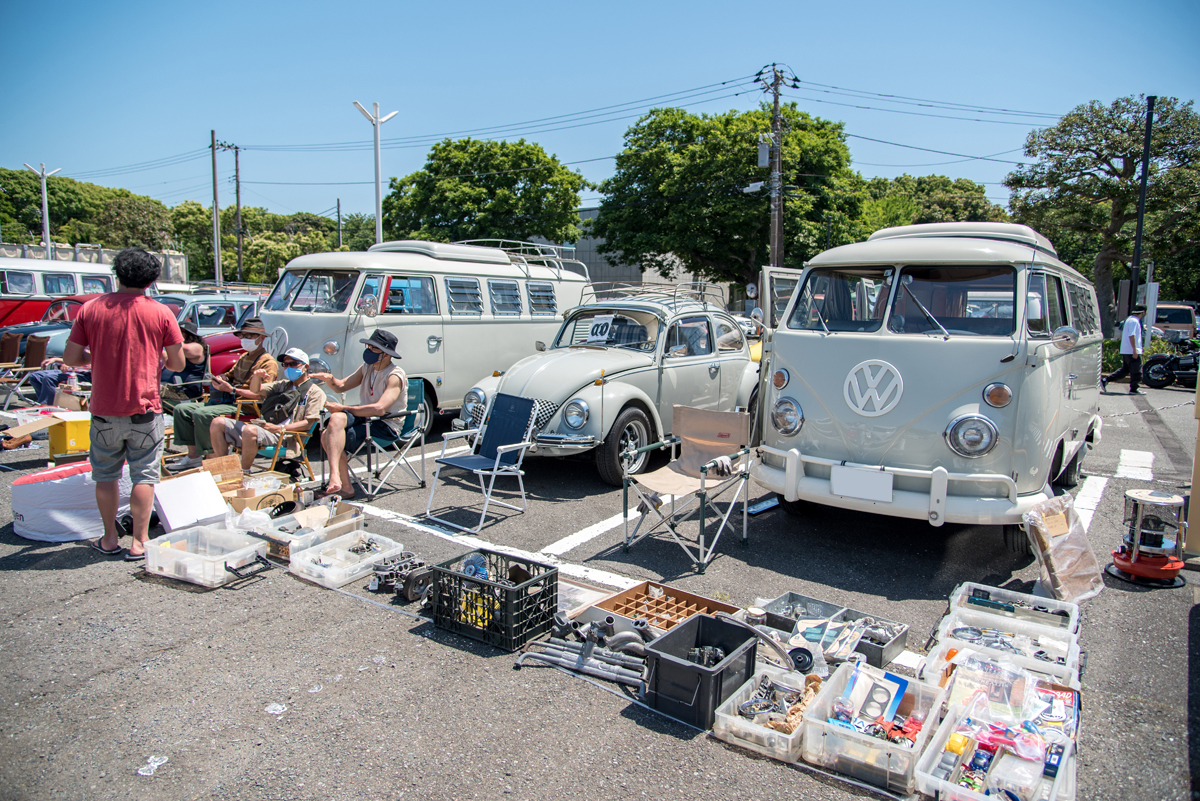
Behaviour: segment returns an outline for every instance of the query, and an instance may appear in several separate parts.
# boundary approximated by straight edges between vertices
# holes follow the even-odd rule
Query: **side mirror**
[[[687,355],[688,346],[685,344],[679,345],[667,352],[667,357],[670,358],[683,357]]]
[[[748,283],[745,288],[747,298],[752,300],[758,298],[758,289],[756,284],[752,283]]]
[[[375,295],[369,294],[361,297],[356,304],[356,311],[368,317],[375,317],[378,313],[378,299]]]
[[[1071,326],[1062,326],[1054,331],[1051,341],[1059,350],[1068,350],[1076,346],[1079,338],[1079,332]]]
[[[759,327],[765,327],[764,319],[764,313],[761,307],[755,307],[750,314],[750,319],[754,321]]]
[[[535,350],[539,352],[543,352],[547,350],[547,346],[544,342],[539,340],[540,341],[535,341]]]

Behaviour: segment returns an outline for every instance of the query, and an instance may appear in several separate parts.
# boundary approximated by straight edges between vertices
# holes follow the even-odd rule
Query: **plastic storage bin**
[[[248,532],[253,536],[264,539],[268,544],[268,557],[285,561],[290,561],[291,552],[300,552],[353,532],[362,530],[365,518],[360,515],[330,526],[323,525],[301,528],[292,532],[281,530],[285,528],[295,528],[298,524],[293,516],[289,515],[272,521],[273,525],[281,527],[267,530]]]
[[[804,730],[803,721],[791,735],[755,723],[737,713],[739,706],[753,695],[764,675],[770,678],[798,688],[804,688],[804,676],[798,672],[785,671],[771,667],[758,668],[753,676],[716,709],[712,730],[714,736],[726,742],[783,762],[797,762],[800,757],[802,736]]]
[[[335,589],[371,573],[375,563],[384,558],[395,556],[403,551],[402,544],[376,534],[358,531],[332,539],[303,551],[291,551],[289,567],[290,572],[326,587]],[[373,550],[362,550],[371,540],[376,544]]]
[[[960,607],[974,611],[987,612],[1007,620],[1015,619],[1030,623],[1039,624],[1055,630],[1063,630],[1073,634],[1078,634],[1080,619],[1079,605],[1073,603],[965,581],[950,594],[949,600],[951,609]],[[1030,611],[1037,607],[1048,611],[1045,613],[1027,612],[1014,618],[1012,614],[1007,614],[990,606],[971,603],[967,600],[976,590],[988,593],[991,601],[1003,604],[1022,604]],[[1063,620],[1064,625],[1059,625],[1054,618]]]
[[[439,627],[513,652],[550,629],[558,604],[558,571],[557,567],[483,549],[479,549],[434,566],[429,595],[434,623]]]
[[[918,680],[932,684],[940,684],[941,674],[948,662],[947,654],[952,648],[967,653],[975,652],[981,658],[995,661],[999,658],[1048,678],[1059,684],[1081,690],[1077,672],[1073,668],[1032,658],[1009,654],[999,657],[993,652],[974,644],[952,640],[946,643],[938,643],[923,660],[916,671]]]
[[[920,792],[943,801],[993,801],[997,795],[990,796],[953,784],[947,780],[937,778],[932,775],[939,763],[948,741],[964,711],[962,706],[955,706],[930,741],[928,746],[918,762],[916,770],[916,788]],[[1068,775],[1074,773],[1074,742],[1064,744],[1064,751],[1060,766],[1055,777],[1051,779],[1043,777],[1039,788],[1032,794],[1034,799],[1048,798],[1063,801],[1069,797],[1063,792],[1067,789]]]
[[[1002,618],[986,613],[960,607],[954,609],[940,622],[937,634],[938,644],[951,642],[972,644],[971,640],[951,634],[955,630],[961,628],[992,628],[1018,636],[1028,637],[1034,642],[1032,650],[1046,650],[1047,644],[1057,644],[1057,649],[1065,658],[1065,666],[1072,671],[1077,680],[1080,666],[1080,650],[1076,636],[1063,629],[1053,630],[1041,625],[1014,619]],[[1012,656],[1013,652],[1003,648],[985,647],[986,651],[996,656]],[[1031,653],[1027,658],[1033,658]]]
[[[765,611],[786,617],[812,619],[820,619],[837,618],[844,611],[846,607],[792,592],[788,592],[772,601],[765,607]],[[794,610],[799,606],[803,606],[805,611],[786,614],[786,607],[790,607]]]
[[[918,758],[924,749],[937,722],[937,712],[941,709],[945,691],[938,687],[917,682],[910,682],[898,710],[902,716],[918,710],[926,714],[925,724],[911,748],[876,738],[828,721],[831,716],[833,700],[844,692],[854,668],[848,663],[840,666],[822,686],[821,690],[805,712],[803,725],[802,758],[807,762],[900,794],[911,794],[915,788],[915,770]]]
[[[849,622],[865,617],[872,617],[876,620],[901,626],[900,632],[886,644],[879,644],[863,638],[855,648],[856,652],[863,654],[869,664],[878,668],[883,668],[894,660],[905,648],[909,629],[907,625],[892,621],[877,615],[852,609],[797,593],[789,592],[770,602],[765,608],[768,613],[792,618],[819,619],[827,618],[837,622]],[[790,614],[785,614],[789,607],[793,610]],[[797,607],[803,607],[803,611],[795,611]]]
[[[900,627],[899,632],[885,644],[879,644],[863,637],[856,646],[855,651],[864,655],[868,664],[874,667],[882,669],[892,662],[905,648],[910,626],[875,615],[848,608],[841,613],[839,620],[843,622],[851,622],[866,617],[870,617],[877,621]]]
[[[147,542],[145,568],[147,572],[185,581],[207,587],[217,587],[260,572],[270,566],[265,559],[267,543],[243,533],[209,526],[195,526],[180,529]]]
[[[755,666],[758,638],[743,626],[707,615],[694,615],[646,645],[648,677],[646,699],[651,707],[671,717],[702,729],[708,729],[713,725],[716,708],[750,678]],[[701,647],[717,647],[725,652],[725,658],[711,668],[688,660],[688,651]]]

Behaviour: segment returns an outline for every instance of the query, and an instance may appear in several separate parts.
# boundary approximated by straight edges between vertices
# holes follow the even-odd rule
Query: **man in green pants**
[[[176,472],[201,466],[201,455],[212,451],[210,432],[210,422],[218,416],[232,414],[236,411],[236,399],[240,397],[258,400],[260,386],[274,381],[278,378],[279,367],[274,357],[265,351],[266,332],[260,318],[249,318],[238,332],[245,352],[225,375],[213,377],[209,400],[205,403],[196,402],[182,403],[173,409],[174,442],[187,447],[187,458],[172,465],[171,469]]]

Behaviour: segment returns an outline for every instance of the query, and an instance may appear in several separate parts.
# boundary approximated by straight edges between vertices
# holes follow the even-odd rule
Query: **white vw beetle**
[[[622,477],[621,452],[657,441],[671,433],[673,404],[725,411],[751,407],[756,391],[758,364],[752,361],[745,336],[736,319],[726,312],[723,293],[715,284],[692,283],[675,286],[640,284],[596,285],[585,291],[584,304],[564,313],[565,320],[550,348],[538,342],[539,352],[482,381],[466,393],[456,428],[478,426],[496,391],[537,400],[534,445],[530,453],[563,457],[594,450],[597,468],[604,482],[620,486]],[[632,472],[642,472],[647,458],[644,453],[632,467]]]

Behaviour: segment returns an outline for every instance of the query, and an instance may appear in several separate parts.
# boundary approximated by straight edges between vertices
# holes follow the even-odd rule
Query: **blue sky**
[[[189,198],[211,203],[210,131],[242,148],[243,203],[280,212],[329,210],[340,196],[343,212],[374,210],[371,127],[350,102],[400,111],[383,129],[383,179],[418,170],[437,135],[507,126],[513,140],[522,133],[596,182],[609,176],[626,128],[655,102],[709,112],[752,108],[763,96],[745,81],[768,62],[787,64],[805,85],[789,92],[810,114],[845,122],[854,164],[865,176],[938,173],[986,182],[989,196],[1002,203],[1008,192],[999,185],[1032,127],[1048,118],[889,102],[886,95],[1044,114],[1061,114],[1081,103],[1140,93],[1200,98],[1200,4],[1193,0],[1125,2],[898,3],[866,0],[832,3],[613,2],[580,4],[551,3],[275,2],[93,2],[21,3],[9,0],[0,5],[7,68],[0,84],[0,167],[43,162],[67,175],[156,197],[171,205]],[[221,205],[233,203],[233,155],[219,154]],[[877,142],[870,139],[971,156],[995,155],[996,161],[970,160]],[[255,147],[347,143],[331,150],[268,150]],[[518,124],[609,107],[614,109],[557,123]],[[162,160],[153,170],[133,167]]]

